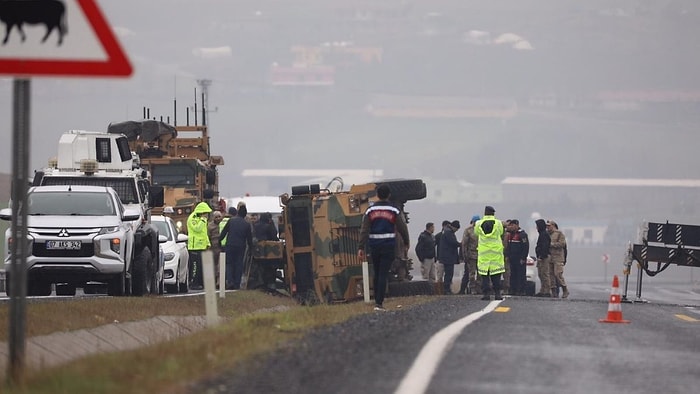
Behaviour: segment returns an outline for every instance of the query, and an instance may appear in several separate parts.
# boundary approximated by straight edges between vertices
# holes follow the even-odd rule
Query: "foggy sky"
[[[55,154],[59,134],[70,129],[104,130],[110,122],[142,118],[142,107],[149,106],[152,116],[172,116],[173,97],[179,101],[178,123],[184,124],[184,105],[193,105],[197,79],[211,79],[209,116],[214,154],[223,155],[227,164],[221,168],[222,194],[264,193],[277,194],[286,190],[259,190],[259,184],[240,177],[243,168],[359,168],[382,169],[387,177],[427,177],[496,184],[507,176],[696,178],[698,103],[657,105],[653,111],[605,112],[579,108],[532,108],[528,104],[532,97],[552,96],[582,102],[604,91],[700,90],[698,37],[700,6],[694,1],[576,1],[552,0],[462,1],[386,1],[386,14],[362,23],[364,5],[375,2],[327,1],[126,0],[98,1],[130,58],[135,70],[130,79],[34,78],[32,82],[31,168],[40,168]],[[358,46],[383,48],[382,64],[337,68],[335,87],[314,89],[272,89],[265,82],[270,64],[292,65],[291,46],[313,46],[336,41],[351,41]],[[520,112],[513,119],[426,119],[372,118],[364,109],[376,94],[422,97],[465,97],[516,100]],[[0,147],[0,172],[10,172],[11,79],[0,79],[0,112],[8,142]],[[517,34],[534,49],[518,51],[509,44],[478,45],[466,39],[471,31],[488,32],[492,39],[506,33]],[[203,58],[201,48],[231,47],[231,57]],[[41,27],[27,26],[29,39],[37,39],[43,32]]]

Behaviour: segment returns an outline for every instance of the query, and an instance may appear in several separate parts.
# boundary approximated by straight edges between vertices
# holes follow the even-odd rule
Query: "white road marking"
[[[483,316],[493,311],[503,301],[492,301],[483,310],[471,314],[459,320],[452,323],[432,336],[423,347],[417,357],[397,388],[394,394],[421,394],[425,392],[438,366],[457,336],[461,333],[463,329]]]

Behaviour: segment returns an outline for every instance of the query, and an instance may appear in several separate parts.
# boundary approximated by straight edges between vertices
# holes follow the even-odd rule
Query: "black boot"
[[[494,299],[497,300],[503,300],[503,298],[501,294],[500,290],[496,290],[495,292],[495,296]]]

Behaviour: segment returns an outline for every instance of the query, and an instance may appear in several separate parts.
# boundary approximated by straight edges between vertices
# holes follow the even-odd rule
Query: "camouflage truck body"
[[[364,298],[363,287],[362,263],[357,255],[362,221],[364,213],[371,203],[377,200],[376,187],[382,184],[388,184],[392,191],[392,201],[401,211],[408,222],[407,214],[404,210],[405,201],[421,199],[426,196],[426,185],[420,180],[393,180],[352,186],[350,190],[335,193],[312,186],[299,186],[292,189],[292,195],[282,195],[283,212],[279,223],[283,230],[285,251],[284,264],[284,278],[290,294],[304,303],[332,303]],[[399,251],[390,278],[396,282],[410,282],[410,261],[405,254],[401,245],[396,245]],[[415,292],[432,292],[432,285],[422,285],[422,291],[413,286]]]
[[[152,184],[163,188],[164,198],[164,207],[153,209],[153,214],[168,214],[174,221],[180,232],[187,233],[186,220],[199,202],[205,201],[213,208],[219,210],[225,207],[220,206],[218,186],[218,167],[224,164],[223,157],[210,154],[210,138],[207,125],[191,126],[173,126],[161,121],[151,120],[114,122],[108,126],[108,133],[122,134],[127,137],[130,149],[139,156],[141,166],[149,171],[150,180]]]

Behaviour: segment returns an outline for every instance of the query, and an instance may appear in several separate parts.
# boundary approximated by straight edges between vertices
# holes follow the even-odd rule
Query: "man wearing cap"
[[[551,259],[550,257],[551,273],[552,273],[551,278],[552,296],[556,298],[559,292],[557,287],[561,286],[563,291],[562,298],[568,298],[569,294],[566,282],[563,276],[564,266],[566,262],[566,256],[565,252],[567,248],[565,235],[559,230],[556,222],[550,219],[546,224],[546,228],[551,240],[550,247]]]
[[[370,206],[366,211],[363,217],[360,233],[360,239],[358,245],[358,258],[363,262],[365,258],[365,248],[368,247],[374,272],[373,286],[375,299],[374,311],[384,311],[383,303],[387,286],[389,272],[396,256],[397,234],[402,238],[405,250],[409,248],[410,242],[407,225],[400,210],[393,205],[389,200],[391,193],[388,185],[383,184],[376,188],[376,193],[379,200]]]
[[[477,264],[478,272],[482,277],[482,289],[483,295],[482,300],[490,300],[489,291],[489,281],[494,291],[495,300],[502,300],[501,289],[501,275],[505,272],[503,236],[504,231],[502,222],[495,217],[495,209],[491,206],[486,206],[484,212],[484,217],[475,223],[475,232],[478,237],[478,257]]]
[[[440,257],[440,261],[443,265],[444,269],[444,278],[443,282],[444,294],[448,295],[452,294],[451,287],[454,274],[454,269],[455,265],[460,263],[459,256],[459,250],[460,244],[457,240],[456,235],[457,230],[460,228],[460,223],[457,219],[448,224],[442,234],[438,248]]]
[[[527,258],[529,254],[529,241],[527,233],[520,227],[518,219],[511,219],[508,226],[506,236],[506,250],[505,254],[510,268],[510,285],[511,293],[520,296],[525,295],[526,279],[526,268]]]
[[[479,215],[474,215],[471,219],[468,227],[464,229],[461,246],[462,257],[465,263],[465,267],[461,282],[459,294],[481,294],[480,285],[477,285],[480,279],[477,272],[477,264],[478,254],[477,250],[478,242],[478,238],[475,233],[474,228],[476,222],[481,219]]]

